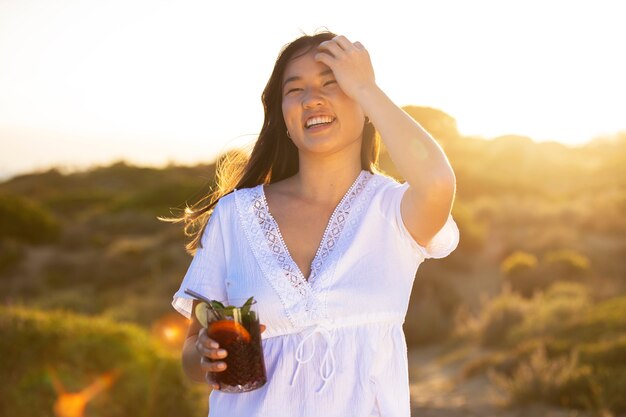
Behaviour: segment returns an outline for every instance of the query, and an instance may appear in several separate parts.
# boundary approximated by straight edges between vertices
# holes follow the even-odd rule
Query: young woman
[[[224,300],[254,296],[258,303],[259,315],[266,328],[262,340],[269,381],[262,388],[242,394],[223,393],[215,383],[210,398],[210,416],[354,416],[410,416],[406,342],[402,328],[416,271],[424,259],[446,257],[458,244],[458,230],[450,215],[455,192],[455,176],[443,151],[424,129],[391,101],[377,85],[367,50],[358,42],[327,32],[299,38],[282,49],[262,97],[266,120],[247,164],[232,186],[222,186],[198,208],[186,214],[187,227],[195,231],[188,249],[196,254],[178,292],[174,295],[173,307],[192,319],[182,356],[184,370],[191,379],[205,382],[207,373],[224,371],[227,352],[211,339],[192,314],[194,302],[183,293],[187,287],[212,299]],[[376,171],[379,144],[374,127],[380,134],[398,171],[407,182],[401,184]]]

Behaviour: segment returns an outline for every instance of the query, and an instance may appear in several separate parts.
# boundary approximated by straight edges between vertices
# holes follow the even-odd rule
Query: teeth
[[[307,120],[306,123],[306,127],[309,128],[313,126],[321,124],[325,124],[333,122],[334,118],[330,116],[316,116],[318,117],[313,117]]]

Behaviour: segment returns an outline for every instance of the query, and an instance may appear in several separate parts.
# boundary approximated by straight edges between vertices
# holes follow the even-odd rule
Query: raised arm
[[[390,99],[376,84],[374,73],[368,51],[358,42],[353,43],[343,36],[338,36],[332,40],[320,44],[316,59],[330,67],[339,85],[345,93],[358,103],[380,134],[397,169],[409,184],[401,205],[402,218],[407,228],[417,243],[425,247],[445,223],[448,217],[453,203],[456,185],[455,175],[444,152],[432,137],[412,118],[394,103]]]

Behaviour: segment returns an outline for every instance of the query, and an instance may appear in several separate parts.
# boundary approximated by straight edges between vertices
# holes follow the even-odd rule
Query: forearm
[[[198,337],[194,335],[187,338],[184,343],[182,353],[182,364],[183,370],[189,379],[195,382],[206,382],[204,372],[201,368],[201,357],[195,346]]]
[[[392,102],[380,88],[376,87],[361,90],[358,100],[366,114],[379,132],[393,162],[401,175],[414,189],[427,190],[431,187],[436,187],[440,186],[454,189],[455,180],[454,173],[442,149],[426,130],[421,127],[414,119]]]

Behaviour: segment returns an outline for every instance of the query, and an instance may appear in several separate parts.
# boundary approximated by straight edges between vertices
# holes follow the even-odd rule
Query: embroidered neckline
[[[320,319],[325,316],[326,304],[325,290],[332,285],[335,267],[341,254],[336,249],[345,239],[349,239],[355,232],[369,197],[378,182],[369,180],[376,177],[364,169],[355,180],[335,209],[329,220],[317,251],[311,263],[311,271],[308,282],[289,253],[276,222],[269,210],[262,185],[235,191],[237,208],[247,240],[263,272],[264,276],[279,296],[289,319],[295,326]]]
[[[368,171],[362,170],[346,192],[333,211],[329,219],[315,254],[311,262],[309,277],[306,278],[293,258],[280,230],[278,223],[270,212],[265,192],[264,185],[259,185],[265,212],[272,223],[281,247],[281,252],[284,252],[286,259],[279,259],[279,263],[289,262],[289,270],[298,275],[299,280],[306,282],[312,286],[323,265],[325,260],[335,247],[349,214],[351,205],[346,203],[352,201],[360,192],[370,176]],[[266,234],[267,242],[273,252],[277,252],[272,246],[275,244],[274,237]]]

